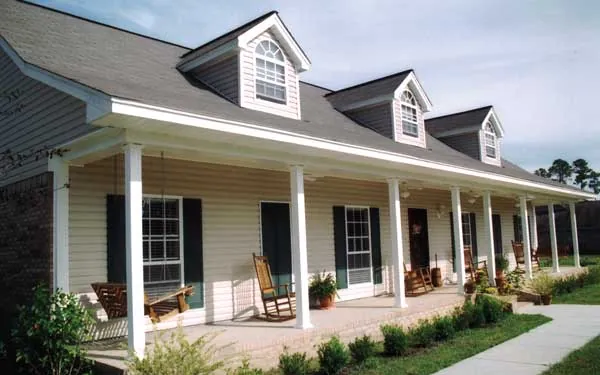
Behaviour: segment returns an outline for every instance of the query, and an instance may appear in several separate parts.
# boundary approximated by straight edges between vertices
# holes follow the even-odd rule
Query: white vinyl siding
[[[202,66],[192,71],[191,74],[197,79],[224,97],[239,105],[239,76],[238,72],[239,66],[237,54],[220,60],[212,62],[207,66]]]
[[[394,117],[393,115],[394,123],[394,140],[397,142],[413,145],[425,148],[426,146],[425,128],[422,110],[416,111],[416,121],[418,128],[418,137],[406,134],[403,129],[403,105],[399,99],[394,99],[393,103]]]
[[[267,31],[253,40],[248,44],[247,49],[240,50],[240,72],[242,97],[240,103],[242,107],[270,113],[282,116],[296,119],[300,119],[300,104],[298,76],[296,69],[291,60],[284,50],[282,50],[285,57],[285,89],[286,103],[284,104],[262,99],[257,97],[256,86],[256,72],[255,70],[256,60],[255,50],[258,43],[265,40],[272,40],[281,46],[275,37],[271,32]]]
[[[198,323],[236,318],[256,314],[263,310],[252,264],[252,252],[260,253],[260,201],[289,201],[289,173],[167,159],[162,166],[159,158],[143,157],[143,189],[145,194],[174,196],[202,199],[205,300],[205,309],[186,312],[185,317],[196,314],[189,322]],[[388,198],[387,183],[371,182],[326,177],[305,182],[307,229],[308,267],[311,274],[324,271],[335,273],[335,262],[332,206],[368,206],[380,208],[383,281],[381,285],[366,284],[365,288],[350,288],[338,291],[342,300],[371,296],[392,290]],[[70,210],[70,287],[73,292],[84,293],[93,300],[90,283],[106,280],[106,194],[123,194],[123,159],[113,157],[81,167],[71,167]],[[449,191],[425,189],[411,191],[411,197],[402,200],[402,213],[404,261],[410,264],[407,208],[427,208],[431,267],[435,266],[434,260],[436,253],[443,277],[452,279],[450,224],[448,218],[448,209],[451,205]],[[502,214],[504,245],[505,251],[511,251],[513,200],[492,197],[493,212]],[[481,198],[473,205],[465,203],[465,210],[476,212],[478,228],[483,228]],[[440,206],[446,207],[439,218],[436,212]],[[485,244],[484,237],[478,237],[478,243]],[[478,236],[483,236],[484,230],[478,230]],[[168,172],[168,178],[163,177],[163,170]],[[480,254],[486,254],[480,245]]]

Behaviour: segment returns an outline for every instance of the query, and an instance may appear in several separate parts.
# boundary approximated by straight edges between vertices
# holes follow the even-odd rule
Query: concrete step
[[[536,305],[532,302],[526,301],[518,301],[516,305],[516,311],[517,313],[524,308]]]

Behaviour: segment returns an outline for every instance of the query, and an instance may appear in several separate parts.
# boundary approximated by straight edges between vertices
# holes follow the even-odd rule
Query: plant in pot
[[[509,266],[508,260],[506,258],[503,254],[498,254],[495,256],[496,278],[495,276],[496,286],[500,292],[505,290],[506,282],[504,275],[507,270]]]
[[[552,300],[552,294],[554,287],[555,281],[551,276],[546,273],[541,273],[533,279],[530,283],[530,288],[536,293],[540,295],[541,301],[543,305],[550,305]]]
[[[331,273],[327,273],[324,271],[321,273],[315,274],[311,279],[309,287],[309,295],[313,298],[319,301],[319,305],[321,309],[328,309],[334,307],[335,303],[335,297],[337,294],[337,285],[335,279]]]
[[[472,280],[467,280],[465,284],[464,285],[464,290],[466,294],[472,294],[475,292],[476,288],[476,283]]]

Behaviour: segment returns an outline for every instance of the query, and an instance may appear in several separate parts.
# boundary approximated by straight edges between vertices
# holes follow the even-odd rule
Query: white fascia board
[[[296,69],[300,72],[306,71],[310,69],[311,65],[310,61],[284,25],[277,14],[273,14],[255,26],[238,37],[238,41],[240,48],[247,48],[247,44],[272,27],[276,35],[284,45],[284,49],[289,53],[296,65]]]
[[[73,81],[43,69],[37,66],[25,62],[9,44],[6,40],[0,37],[0,47],[17,66],[22,73],[27,76],[74,97],[78,98],[86,103],[86,121],[89,123],[109,113],[111,106],[110,96],[99,91]]]
[[[112,113],[186,125],[204,129],[224,132],[273,141],[293,144],[383,161],[424,168],[434,171],[443,171],[457,174],[461,176],[483,179],[490,183],[498,182],[513,185],[517,188],[525,189],[530,188],[542,190],[547,192],[567,195],[574,198],[587,199],[596,199],[593,193],[581,192],[522,179],[462,167],[423,159],[401,154],[309,136],[247,123],[221,119],[160,107],[149,105],[122,99],[112,98]]]
[[[499,138],[503,138],[504,134],[504,129],[501,124],[497,115],[492,107],[486,116],[484,120],[481,125],[481,129],[484,130],[486,125],[489,120],[491,120],[492,124],[494,125]]]
[[[207,62],[226,54],[239,48],[238,40],[235,39],[203,54],[195,58],[187,59],[177,64],[177,67],[180,71],[185,72],[195,69],[195,68],[204,64]]]
[[[410,72],[410,73],[394,92],[394,98],[400,98],[401,95],[408,85],[411,89],[416,96],[422,107],[423,112],[430,112],[433,106],[422,86],[418,80],[414,72]]]

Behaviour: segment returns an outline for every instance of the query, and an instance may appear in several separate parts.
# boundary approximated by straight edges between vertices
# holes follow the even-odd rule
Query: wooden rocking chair
[[[470,277],[472,281],[476,281],[476,276],[478,271],[482,270],[487,277],[487,260],[482,261],[474,262],[470,246],[465,246],[464,250],[465,268],[466,274]]]
[[[267,257],[253,254],[253,259],[258,280],[265,313],[265,319],[269,321],[284,321],[296,318],[295,312],[296,308],[296,296],[294,292],[291,292],[291,285],[287,284],[277,285],[273,284],[270,268]],[[284,292],[280,293],[280,288],[284,288]]]
[[[189,305],[185,302],[185,297],[193,294],[193,286],[186,286],[172,293],[156,298],[150,299],[144,292],[144,308],[145,314],[149,316],[153,323],[160,322],[189,309]],[[127,288],[126,284],[118,283],[92,283],[91,285],[98,298],[98,300],[106,312],[108,319],[127,317]]]
[[[431,274],[429,267],[422,267],[414,269],[415,270],[408,271],[404,263],[405,291],[406,296],[415,296],[425,294],[429,292],[434,290]]]
[[[524,247],[522,242],[511,241],[516,262],[516,268],[520,270],[522,265],[524,271],[525,264],[525,260]],[[536,265],[538,270],[542,269],[540,263],[537,253],[538,252],[531,249],[531,255],[532,267],[533,269]]]

